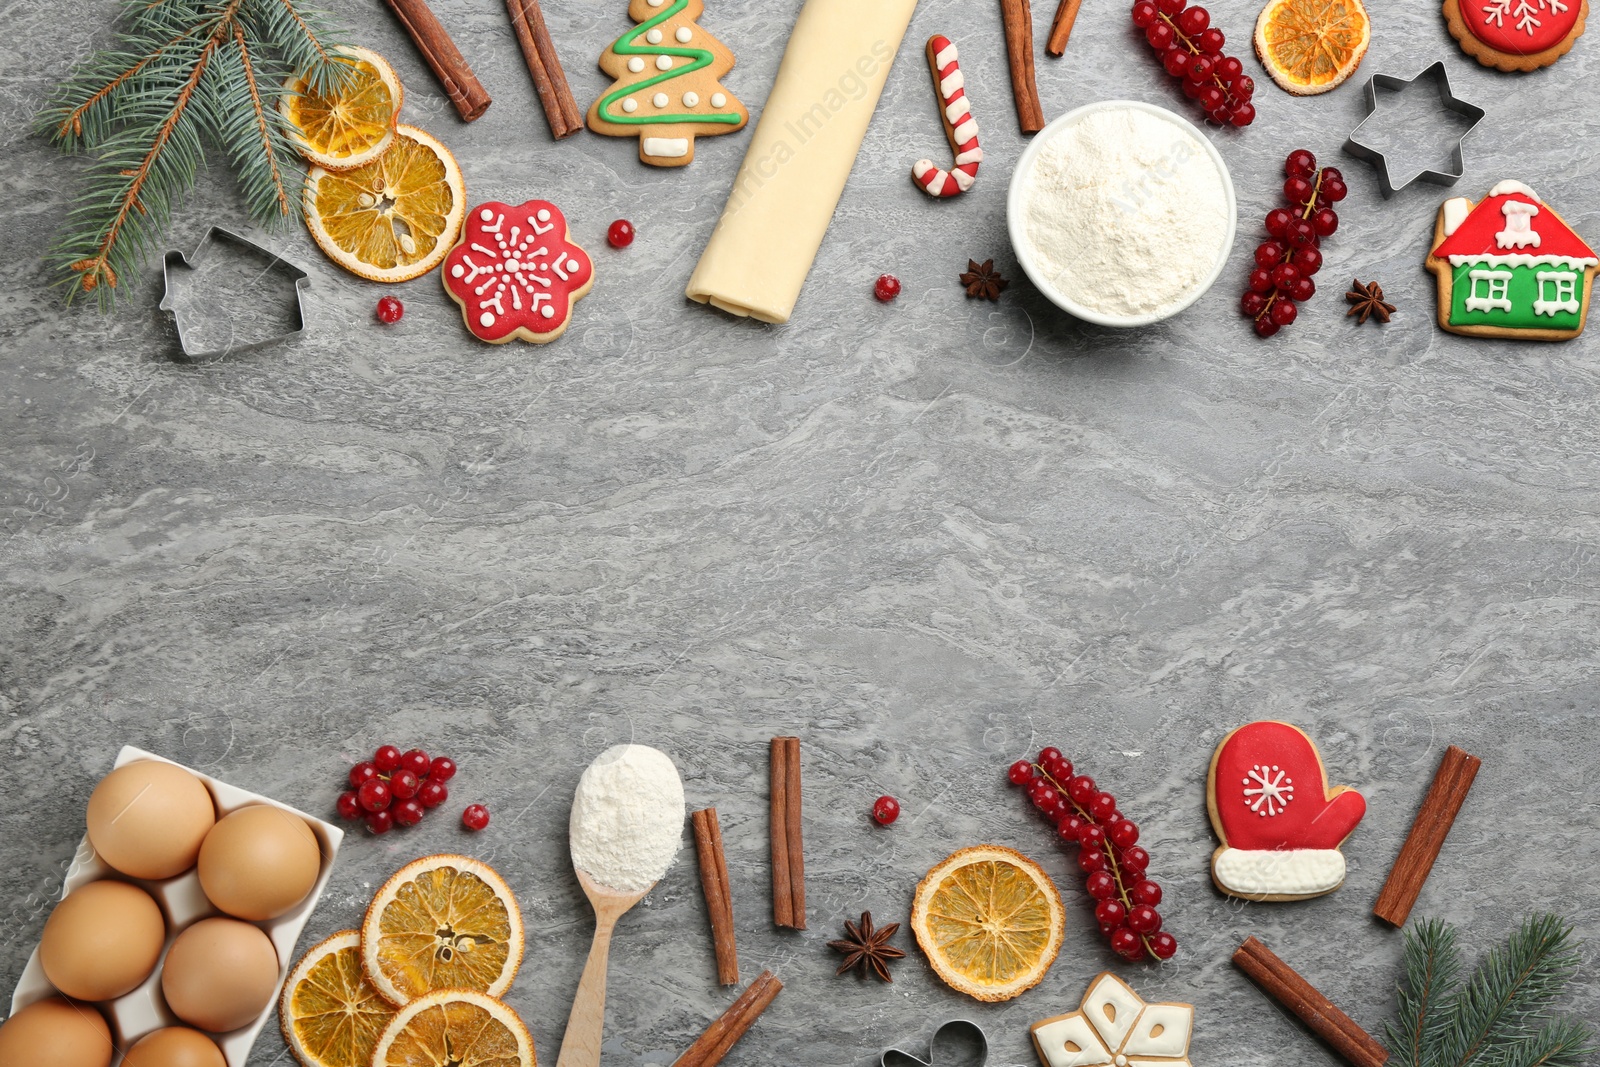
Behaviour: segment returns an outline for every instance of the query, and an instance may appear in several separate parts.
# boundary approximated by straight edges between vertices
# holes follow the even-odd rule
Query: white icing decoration
[[[638,104],[636,100],[630,97],[625,99],[622,104],[623,111],[631,113],[637,110]]]
[[[646,0],[650,7],[659,7],[666,0]]]
[[[483,222],[488,222],[494,218],[494,212],[486,207],[480,211],[479,216]]]
[[[458,263],[451,267],[451,276],[455,278],[461,278],[465,272],[462,264]]]
[[[1346,868],[1343,854],[1337,849],[1252,850],[1225,848],[1213,855],[1213,873],[1217,882],[1229,890],[1241,895],[1305,896],[1331,891],[1343,882]]]
[[[627,67],[630,72],[637,73],[641,72],[645,69],[645,64],[642,58],[636,56],[628,59]]]
[[[1122,1051],[1130,1056],[1151,1056],[1176,1059],[1185,1055],[1193,1023],[1193,1007],[1186,1004],[1157,1003],[1145,1006]]]
[[[1559,15],[1567,10],[1567,5],[1560,0],[1490,0],[1482,9],[1485,23],[1503,29],[1505,18],[1510,17],[1515,20],[1515,30],[1524,30],[1531,38],[1542,24],[1539,15],[1548,9],[1551,14]]]
[[[553,306],[547,305],[539,309],[542,317],[549,318],[554,317],[555,312]]]
[[[1444,233],[1447,237],[1453,235],[1462,223],[1470,214],[1472,206],[1470,201],[1462,196],[1446,200],[1443,205],[1443,217]]]
[[[1133,1027],[1143,1003],[1136,993],[1123,982],[1101,980],[1092,985],[1082,1001],[1081,1009],[1109,1048],[1118,1050]]]
[[[1448,257],[1450,264],[1457,267],[1465,265],[1503,267],[1528,266],[1557,266],[1580,270],[1600,264],[1600,260],[1592,257],[1540,256],[1516,253],[1501,255],[1488,254],[1470,255],[1452,255]]]
[[[682,101],[685,107],[692,108],[698,105],[699,98],[697,93],[691,91],[683,94]]]
[[[656,67],[661,70],[670,70],[673,64],[672,56],[663,54],[656,57],[655,63]]]
[[[964,76],[958,68],[940,81],[939,90],[942,97],[948,99],[958,90],[964,88]]]
[[[1520,194],[1535,200],[1540,200],[1539,196],[1529,187],[1520,181],[1507,179],[1499,182],[1489,191],[1489,198],[1505,195]]]
[[[1506,227],[1496,234],[1496,246],[1502,249],[1514,248],[1539,247],[1542,240],[1541,235],[1531,228],[1531,219],[1540,213],[1539,206],[1520,200],[1507,200],[1502,205],[1502,212],[1506,219]]]
[[[1077,1011],[1037,1023],[1031,1029],[1034,1042],[1047,1067],[1187,1067],[1187,1053],[1193,1025],[1193,1008],[1186,1004],[1162,1003],[1146,1004],[1130,986],[1108,973],[1100,975],[1087,990]]]
[[[1269,766],[1257,764],[1253,766],[1243,781],[1243,800],[1248,807],[1262,817],[1274,817],[1286,811],[1289,802],[1293,800],[1293,780],[1276,765]]]
[[[660,44],[663,40],[663,36],[659,28],[649,30],[646,36],[646,40],[649,44],[654,45]]]
[[[647,156],[662,158],[679,158],[689,154],[690,146],[689,138],[668,138],[646,137],[641,139],[641,151]]]
[[[1512,311],[1512,305],[1508,293],[1509,284],[1513,276],[1511,270],[1475,269],[1469,272],[1469,292],[1464,303],[1467,311],[1490,311],[1497,310]]]
[[[721,108],[725,106],[727,102],[727,97],[722,93],[718,92],[713,94],[710,99],[711,106],[715,108]]]
[[[1098,1036],[1083,1015],[1075,1013],[1038,1024],[1033,1029],[1033,1036],[1050,1067],[1101,1067],[1112,1063],[1112,1055],[1099,1040]]]
[[[652,98],[652,104],[658,108],[664,108],[669,104],[669,99],[666,93],[662,92],[657,92]]]
[[[950,64],[958,61],[959,57],[958,51],[954,42],[950,42],[947,47],[936,54],[935,59],[935,65],[942,70]]]
[[[687,27],[679,27],[675,33],[675,39],[680,43],[688,43],[692,38],[692,31]]]
[[[539,209],[536,213],[536,219],[540,222],[549,222],[551,215],[548,209]]]
[[[1552,316],[1560,312],[1578,313],[1581,303],[1577,291],[1578,275],[1564,271],[1540,271],[1536,273],[1537,295],[1534,305],[1534,314]],[[1546,297],[1546,284],[1553,285],[1554,296]]]
[[[484,327],[489,327],[493,325],[495,321],[495,317],[491,312],[485,311],[479,316],[480,325]]]

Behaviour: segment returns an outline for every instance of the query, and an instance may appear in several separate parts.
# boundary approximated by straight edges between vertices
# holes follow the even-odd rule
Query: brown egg
[[[32,1004],[15,1013],[0,1026],[0,1067],[109,1067],[113,1049],[111,1034],[103,1017],[91,1006],[71,1003],[62,998],[52,997]]]
[[[111,771],[94,789],[87,808],[88,837],[96,852],[115,869],[134,878],[163,879],[183,873],[194,865],[203,840],[216,821],[213,801],[204,784],[194,774],[171,764],[153,760],[138,760]]]
[[[194,924],[177,936],[168,952],[162,975],[162,989],[169,1007],[184,1022],[210,1032],[228,1032],[252,1022],[271,1002],[278,986],[279,962],[271,941],[259,928],[231,918],[209,918]]]
[[[227,1067],[226,1060],[221,1050],[213,1040],[198,1031],[184,1027],[167,1027],[148,1034],[127,1051],[123,1061],[123,1067]]]
[[[146,891],[127,883],[107,880],[89,883],[73,891],[56,906],[46,922],[39,946],[39,959],[47,977],[59,991],[77,1000],[102,1001],[119,997],[133,990],[150,975],[159,959],[165,936],[165,924],[159,906]]]
[[[275,918],[297,906],[311,890],[320,870],[321,854],[317,839],[304,819],[271,805],[253,805],[236,810],[220,820],[207,836],[199,854],[198,873],[204,893],[221,910],[238,918],[259,921]]]

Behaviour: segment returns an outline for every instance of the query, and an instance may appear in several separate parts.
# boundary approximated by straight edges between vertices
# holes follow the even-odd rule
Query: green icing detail
[[[1464,264],[1454,268],[1449,323],[1458,326],[1495,326],[1513,329],[1578,330],[1582,324],[1583,303],[1577,313],[1558,311],[1553,314],[1535,314],[1534,306],[1539,294],[1538,272],[1561,272],[1575,276],[1576,291],[1581,303],[1584,293],[1584,271],[1551,264],[1534,266],[1495,267],[1485,264]],[[1510,273],[1506,294],[1512,306],[1511,310],[1467,310],[1466,302],[1473,290],[1472,270],[1490,270]],[[1482,293],[1484,284],[1480,281],[1479,288]]]
[[[665,81],[671,80],[709,66],[714,60],[713,53],[704,49],[649,46],[640,47],[630,43],[633,39],[640,38],[686,8],[688,0],[675,0],[668,8],[653,18],[637,26],[613,42],[610,50],[620,56],[653,56],[662,54],[693,59],[692,64],[675,67],[644,80],[618,89],[602,97],[597,107],[598,116],[604,121],[626,125],[642,125],[676,123],[726,124],[735,125],[743,120],[739,113],[690,114],[686,113],[656,113],[645,115],[614,114],[610,107],[617,101]]]

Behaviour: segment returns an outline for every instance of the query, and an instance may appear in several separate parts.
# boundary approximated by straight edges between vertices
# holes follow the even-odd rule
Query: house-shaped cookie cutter
[[[1465,172],[1464,143],[1485,117],[1485,110],[1454,95],[1450,85],[1444,61],[1440,60],[1408,80],[1385,74],[1374,74],[1365,85],[1365,116],[1343,145],[1345,151],[1373,165],[1378,173],[1382,195],[1387,198],[1418,179],[1444,186],[1453,186]],[[1435,81],[1442,108],[1471,120],[1471,126],[1454,142],[1451,170],[1425,170],[1397,186],[1393,185],[1387,155],[1361,141],[1361,131],[1378,113],[1378,89],[1400,92],[1426,77]]]
[[[172,314],[183,354],[190,360],[202,360],[252,350],[283,341],[304,331],[305,321],[303,293],[309,286],[309,274],[270,250],[220,226],[211,226],[205,233],[193,253],[186,256],[182,251],[170,250],[165,254],[163,264],[164,295],[159,308]],[[231,245],[266,262],[262,275],[287,281],[295,294],[290,328],[240,343],[231,342],[215,348],[198,339],[206,333],[199,328],[201,316],[178,299],[179,290],[174,280],[187,272],[197,270],[216,246]],[[227,310],[211,304],[205,319],[227,318]],[[267,286],[261,288],[263,300],[275,299]]]

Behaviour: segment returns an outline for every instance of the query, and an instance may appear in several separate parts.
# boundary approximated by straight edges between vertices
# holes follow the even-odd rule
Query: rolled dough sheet
[[[916,0],[807,0],[794,26],[781,66],[720,220],[687,286],[687,296],[735,314],[780,324],[787,321],[830,222],[915,7]]]

